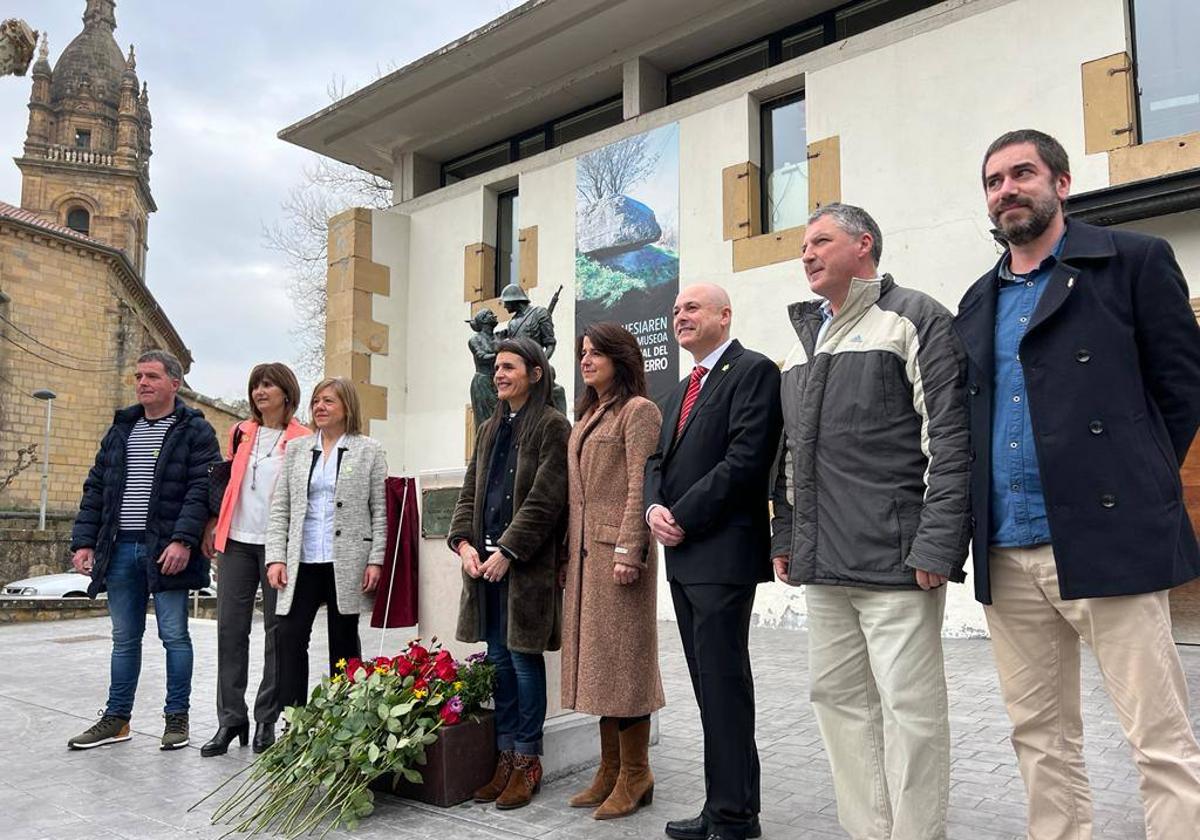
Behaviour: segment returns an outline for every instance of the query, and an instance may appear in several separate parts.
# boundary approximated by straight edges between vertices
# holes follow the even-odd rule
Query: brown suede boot
[[[620,750],[620,769],[613,791],[605,801],[593,814],[594,818],[600,820],[626,816],[633,813],[642,805],[649,805],[653,798],[654,780],[648,765],[648,754],[650,731],[650,721],[646,720],[638,723],[619,732]]]
[[[506,788],[496,801],[496,807],[500,810],[507,810],[519,808],[529,804],[532,798],[540,789],[543,772],[539,757],[535,755],[525,755],[517,753],[514,757],[513,769]]]
[[[600,743],[601,749],[600,764],[589,787],[571,797],[568,803],[570,807],[577,808],[587,807],[594,808],[602,804],[612,792],[620,769],[620,756],[619,723],[618,719],[605,717],[600,720]]]
[[[493,802],[503,793],[509,782],[514,764],[514,752],[510,750],[500,751],[497,760],[496,768],[492,779],[488,783],[474,792],[473,797],[474,801],[482,803]]]

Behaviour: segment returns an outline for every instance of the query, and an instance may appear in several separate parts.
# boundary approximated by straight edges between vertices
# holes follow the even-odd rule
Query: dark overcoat
[[[1200,551],[1184,505],[1179,470],[1200,422],[1200,329],[1189,304],[1187,286],[1169,245],[1162,239],[1068,220],[1062,251],[1019,348],[1061,594],[1064,599],[1135,594],[1172,588],[1200,575]],[[969,357],[968,384],[971,432],[972,546],[977,599],[991,604],[988,564],[993,384],[997,265],[968,289],[954,322]]]
[[[557,567],[565,558],[565,539],[567,519],[567,442],[571,427],[564,415],[552,408],[544,410],[527,436],[518,428],[517,437],[512,520],[498,542],[516,557],[508,572],[508,648],[522,653],[537,653],[561,647],[562,594],[557,584]],[[452,550],[460,540],[467,540],[479,550],[483,561],[483,512],[494,419],[481,425],[446,540]],[[481,606],[485,582],[464,574],[456,636],[459,641],[478,642],[484,638]]]
[[[570,507],[562,655],[562,706],[599,716],[638,717],[660,709],[665,704],[658,663],[657,632],[657,548],[644,517],[643,486],[645,464],[658,442],[662,417],[656,405],[645,397],[632,397],[618,408],[610,401],[602,403],[575,425],[568,446],[569,501]],[[617,562],[640,568],[639,578],[631,584],[616,584],[613,574]]]

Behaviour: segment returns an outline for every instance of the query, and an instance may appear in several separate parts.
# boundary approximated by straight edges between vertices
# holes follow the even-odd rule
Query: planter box
[[[378,778],[371,786],[373,790],[444,807],[456,805],[470,799],[474,791],[488,782],[493,775],[496,760],[494,714],[489,709],[480,713],[478,722],[467,720],[457,725],[438,729],[438,741],[426,748],[426,765],[414,768],[422,774],[423,781],[420,785],[401,779],[396,784],[391,776]]]

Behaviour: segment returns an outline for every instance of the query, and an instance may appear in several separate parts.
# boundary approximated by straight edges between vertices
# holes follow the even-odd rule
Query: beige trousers
[[[1200,750],[1189,723],[1186,679],[1172,637],[1167,591],[1131,596],[1062,600],[1052,549],[1049,545],[1032,548],[993,548],[988,556],[993,604],[985,607],[1004,698],[1013,727],[1012,741],[1029,798],[1028,835],[1029,840],[1091,840],[1093,828],[1091,800],[1082,749],[1080,637],[1091,647],[1138,767],[1144,807],[1147,840],[1196,840],[1200,835]]]
[[[808,585],[806,591],[811,677],[811,699],[830,762],[840,823],[853,840],[942,840],[946,834],[950,757],[950,740],[941,632],[945,603],[945,587],[930,591],[912,590],[875,591],[851,587]]]

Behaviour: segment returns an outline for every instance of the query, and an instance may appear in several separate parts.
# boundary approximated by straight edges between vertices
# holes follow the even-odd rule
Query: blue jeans
[[[507,646],[507,585],[485,582],[485,623],[488,661],[496,667],[494,698],[497,750],[512,750],[523,755],[541,755],[543,751],[542,736],[547,707],[547,689],[544,655],[511,651]]]
[[[145,631],[147,602],[150,596],[145,570],[146,552],[141,542],[117,542],[105,577],[112,628],[111,683],[105,713],[130,720],[141,666],[143,636]],[[154,593],[154,602],[158,634],[166,651],[167,692],[164,713],[184,713],[188,712],[193,664],[193,649],[187,626],[188,590],[182,589]]]

